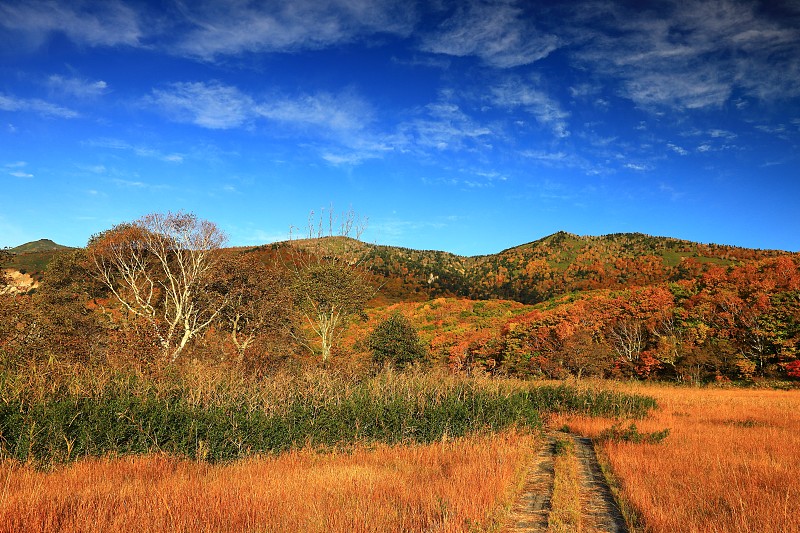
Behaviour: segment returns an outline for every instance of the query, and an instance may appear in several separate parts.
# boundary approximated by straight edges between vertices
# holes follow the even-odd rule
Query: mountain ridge
[[[436,250],[424,250],[368,243],[350,238],[337,236],[285,241],[253,247],[225,248],[226,253],[270,252],[288,247],[297,247],[311,254],[343,257],[351,264],[361,264],[381,289],[383,302],[417,301],[439,297],[461,297],[479,300],[506,299],[528,304],[535,304],[568,292],[598,289],[613,289],[695,279],[714,266],[725,268],[778,256],[796,254],[791,252],[745,248],[728,245],[706,244],[670,237],[651,236],[643,233],[618,233],[596,236],[582,236],[562,231],[491,254],[467,256]],[[4,266],[28,273],[39,281],[52,257],[75,248],[60,246],[47,238],[16,247]]]
[[[31,241],[15,247],[6,249],[9,253],[16,254],[40,252],[58,251],[63,250],[72,249],[71,247],[59,244],[49,239],[44,238],[35,241]]]
[[[706,244],[668,237],[656,237],[641,233],[618,233],[599,236],[581,236],[562,231],[494,254],[467,256],[432,250],[419,250],[366,243],[343,237],[327,237],[315,240],[287,241],[272,246],[297,246],[317,254],[345,256],[350,262],[359,263],[382,280],[382,289],[389,301],[450,296],[484,299],[503,298],[530,304],[544,301],[554,296],[573,291],[638,286],[696,278],[713,266],[727,267],[791,253],[775,250],[759,250],[726,245]]]

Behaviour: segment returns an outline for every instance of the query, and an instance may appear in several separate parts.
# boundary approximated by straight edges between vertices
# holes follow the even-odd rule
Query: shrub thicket
[[[377,325],[368,338],[368,346],[372,354],[373,361],[379,368],[389,364],[401,369],[406,367],[416,362],[424,362],[428,356],[426,346],[422,343],[416,330],[410,320],[399,312],[396,312]]]
[[[94,375],[90,372],[64,383],[26,383],[18,374],[0,373],[4,393],[0,400],[0,457],[43,464],[66,461],[86,456],[163,452],[212,461],[230,460],[256,453],[273,453],[304,446],[335,447],[374,442],[399,443],[424,443],[477,432],[495,431],[511,426],[539,428],[541,413],[553,410],[612,416],[641,416],[655,404],[648,398],[604,391],[578,390],[568,386],[552,387],[387,372],[363,381],[338,379],[325,374],[277,376],[273,382],[248,382],[231,375],[202,380],[187,370],[157,380],[121,373]]]

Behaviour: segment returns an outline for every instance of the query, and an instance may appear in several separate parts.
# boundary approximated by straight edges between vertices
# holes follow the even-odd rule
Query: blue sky
[[[47,237],[66,245],[83,246],[91,234],[151,212],[186,210],[217,223],[235,245],[255,245],[286,238],[290,226],[304,226],[309,212],[333,205],[338,212],[351,209],[369,220],[365,241],[470,255],[496,252],[561,230],[592,235],[631,231],[749,247],[800,251],[800,2],[705,1],[615,2],[600,0],[554,2],[342,0],[246,1],[0,1],[0,247]]]

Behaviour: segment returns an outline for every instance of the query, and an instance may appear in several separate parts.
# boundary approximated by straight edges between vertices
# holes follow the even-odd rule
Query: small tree
[[[157,337],[167,359],[173,363],[192,338],[211,324],[225,305],[207,289],[213,267],[218,259],[218,250],[226,241],[226,236],[211,222],[199,219],[193,213],[148,214],[132,223],[121,224],[90,239],[88,252],[99,280],[107,286],[125,310],[148,323]]]
[[[293,310],[311,331],[318,342],[313,342],[303,336],[299,330],[293,333],[296,340],[314,353],[316,343],[323,362],[327,362],[337,341],[345,331],[351,319],[361,314],[367,302],[375,292],[366,278],[366,273],[359,267],[356,250],[359,244],[358,239],[363,231],[366,222],[356,217],[352,211],[339,218],[331,207],[326,214],[324,209],[316,222],[313,211],[309,217],[307,239],[291,241],[287,266],[292,273]]]
[[[647,330],[641,321],[627,318],[623,318],[611,327],[609,331],[609,339],[612,347],[623,363],[632,363],[639,359],[641,352],[646,348],[646,342]]]
[[[322,361],[327,362],[332,352],[332,348],[345,329],[351,318],[361,314],[371,294],[371,290],[359,273],[347,265],[334,261],[325,261],[307,265],[298,271],[292,286],[295,308],[319,340]],[[308,342],[297,337],[309,349],[314,349]]]
[[[559,354],[565,367],[579,379],[587,375],[592,376],[601,376],[611,368],[613,356],[609,347],[594,337],[591,332],[584,330],[579,330],[563,340]]]
[[[91,360],[104,355],[107,333],[101,315],[93,311],[89,304],[91,299],[90,295],[99,293],[101,288],[96,285],[91,275],[91,265],[87,260],[86,250],[77,249],[57,254],[47,266],[41,284],[32,298],[36,311],[37,318],[35,326],[49,353],[53,355],[64,355],[80,360]]]
[[[415,362],[421,362],[426,360],[428,353],[426,346],[420,340],[417,332],[410,320],[398,311],[377,325],[368,338],[368,346],[372,353],[373,362],[380,367],[390,363],[398,368],[404,368]]]

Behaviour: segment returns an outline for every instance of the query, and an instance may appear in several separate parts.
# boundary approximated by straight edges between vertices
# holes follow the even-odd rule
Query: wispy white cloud
[[[36,98],[21,98],[0,94],[0,110],[32,112],[46,117],[71,119],[79,116],[79,112]]]
[[[554,35],[538,31],[524,15],[523,10],[510,2],[504,0],[496,1],[473,0],[459,6],[457,12],[443,23],[435,32],[423,38],[420,49],[428,52],[453,56],[476,56],[493,67],[508,68],[530,64],[546,57],[560,45],[560,40]]]
[[[488,140],[494,133],[492,129],[478,122],[466,114],[457,104],[444,100],[428,104],[421,110],[420,117],[400,125],[400,129],[404,137],[415,147],[425,150],[433,148],[439,151],[450,150],[458,150],[475,145],[486,147]]]
[[[727,130],[719,129],[711,129],[706,133],[713,138],[720,138],[727,139],[731,140],[737,138],[737,134]]]
[[[347,93],[336,95],[324,92],[312,95],[300,95],[294,98],[280,98],[268,100],[255,106],[253,110],[255,114],[271,120],[301,126],[322,127],[328,130],[336,131],[357,130],[363,129],[367,123],[371,121],[373,111],[367,102],[353,94]]]
[[[209,83],[199,82],[192,82],[174,83],[163,89],[154,89],[150,97],[146,101],[162,110],[174,120],[193,124],[210,129],[228,129],[240,127],[253,116],[254,102],[250,97],[242,93],[235,87],[214,81]]]
[[[671,143],[667,143],[667,146],[676,153],[680,155],[684,156],[689,154],[689,151],[678,145]]]
[[[398,149],[400,143],[396,142],[390,136],[383,139],[387,142],[372,142],[361,137],[352,138],[339,145],[333,145],[320,149],[320,154],[323,159],[330,164],[336,166],[355,166],[367,160],[380,158],[387,154]]]
[[[697,109],[711,106],[719,107],[732,95],[733,87],[731,81],[726,74],[709,69],[698,71],[683,71],[679,77],[675,72],[640,72],[636,75],[628,78],[624,85],[626,95],[639,104],[645,106],[674,105],[687,109]]]
[[[411,30],[416,16],[412,4],[398,0],[355,1],[345,0],[295,0],[291,2],[260,2],[217,0],[205,0],[185,5],[178,3],[190,29],[180,36],[173,49],[174,53],[211,61],[220,56],[254,52],[294,51],[308,49],[317,49],[348,42],[377,33],[407,35]]]
[[[118,0],[106,0],[102,2],[76,1],[67,2],[51,0],[28,0],[23,2],[9,1],[0,2],[0,27],[3,27],[9,36],[13,36],[13,44],[37,47],[42,45],[52,33],[61,33],[77,44],[90,46],[139,45],[143,34],[138,13]]]
[[[23,161],[15,161],[17,162],[8,163],[3,166],[7,174],[17,178],[24,178],[26,179],[35,177],[32,173],[27,172],[23,169],[27,166],[27,162]]]
[[[768,134],[775,135],[782,138],[788,138],[786,135],[789,130],[785,124],[758,124],[760,125],[755,125],[755,129]]]
[[[550,128],[557,137],[569,137],[569,132],[566,120],[569,116],[568,112],[564,111],[559,104],[547,95],[544,91],[518,80],[510,80],[491,89],[491,102],[503,108],[512,109],[521,108],[535,117],[540,124]]]
[[[131,152],[140,157],[152,158],[174,163],[182,163],[184,159],[184,155],[179,153],[165,153],[159,150],[149,147],[140,145],[135,145],[121,139],[109,138],[100,138],[89,140],[84,142],[85,145],[93,147],[104,148]],[[95,165],[86,169],[96,173],[101,173],[105,171],[104,165]]]
[[[112,180],[115,184],[126,187],[135,188],[143,188],[147,187],[147,184],[141,181],[137,181],[118,178]]]
[[[108,90],[108,84],[104,81],[100,80],[94,81],[73,77],[68,78],[58,75],[53,75],[48,78],[47,84],[53,92],[63,96],[72,96],[80,98],[86,98],[99,96],[105,94]]]
[[[662,107],[690,109],[719,107],[728,102],[736,90],[759,99],[791,98],[800,94],[800,29],[768,17],[757,9],[755,3],[735,0],[670,0],[653,9],[624,9],[620,3],[595,3],[592,10],[584,9],[586,5],[576,7],[576,11],[593,14],[579,16],[588,22],[583,32],[585,46],[575,53],[577,58],[596,72],[617,77],[622,83],[622,94],[645,108]]]
[[[739,138],[739,134],[725,129],[716,128],[706,129],[693,128],[680,133],[681,136],[687,138],[699,138],[693,142],[697,143],[694,149],[684,146],[681,147],[689,152],[694,151],[700,153],[713,152],[725,150],[734,150],[742,148],[735,142]],[[668,143],[668,146],[674,151],[682,155],[688,155],[682,153],[674,148],[678,144]]]
[[[241,91],[236,87],[215,82],[174,83],[162,89],[155,89],[144,102],[161,110],[171,119],[211,129],[230,129],[256,126],[260,120],[268,125],[265,131],[283,138],[297,136],[320,157],[330,164],[337,166],[357,165],[365,160],[381,157],[403,144],[402,137],[395,133],[370,130],[375,112],[369,103],[352,91],[344,91],[337,94],[326,92],[311,94],[254,97]]]
[[[521,153],[524,157],[547,163],[552,163],[559,164],[567,162],[572,156],[563,151],[553,152],[538,150],[526,150]]]
[[[480,189],[494,187],[499,184],[507,181],[508,177],[504,174],[494,170],[481,170],[470,168],[461,168],[461,176],[454,178],[457,184],[468,189]]]
[[[356,166],[369,159],[383,158],[386,154],[402,148],[404,141],[400,135],[378,129],[375,124],[375,111],[369,103],[352,91],[345,91],[338,94],[323,92],[312,94],[302,94],[291,97],[283,97],[269,98],[255,107],[254,111],[260,117],[286,130],[288,134],[299,134],[308,138],[310,132],[312,144],[318,155],[329,164],[335,166]]]
[[[520,152],[521,156],[543,166],[553,168],[569,168],[581,170],[588,175],[597,175],[605,172],[601,168],[591,163],[584,157],[573,151],[562,150],[554,152],[542,150],[535,150],[531,149]]]
[[[351,93],[335,95],[330,93],[306,94],[293,97],[276,97],[264,98],[259,101],[233,86],[213,81],[173,83],[162,89],[154,89],[146,102],[159,108],[174,120],[212,129],[231,129],[248,125],[257,119],[264,119],[297,128],[322,128],[326,131],[350,131],[362,129],[371,119],[372,109],[364,100]]]
[[[22,171],[13,171],[8,173],[10,174],[10,175],[15,177],[22,178],[33,178],[34,176],[33,174]]]
[[[172,187],[168,185],[148,183],[144,181],[133,179],[115,178],[110,181],[121,188],[134,189],[160,190],[171,189]]]

